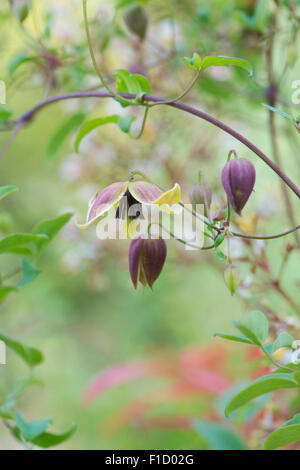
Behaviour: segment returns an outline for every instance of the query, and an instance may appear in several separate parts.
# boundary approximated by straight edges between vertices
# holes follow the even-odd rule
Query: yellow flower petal
[[[280,348],[273,353],[273,357],[275,360],[279,360],[283,358],[286,353],[286,351],[289,349],[286,347],[282,347]]]
[[[180,202],[181,196],[181,191],[180,187],[178,183],[176,183],[173,188],[160,195],[155,201],[152,202],[155,204],[161,205],[168,204],[177,204]]]
[[[179,214],[182,209],[180,205],[178,203],[180,202],[181,196],[181,191],[180,187],[178,183],[176,183],[173,188],[168,191],[164,193],[156,200],[152,203],[158,205],[159,209],[164,212],[171,214]]]

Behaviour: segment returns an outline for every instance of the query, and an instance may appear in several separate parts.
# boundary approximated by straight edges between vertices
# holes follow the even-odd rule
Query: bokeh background
[[[46,361],[35,372],[44,385],[28,388],[19,404],[25,417],[31,420],[49,416],[54,419],[54,431],[64,431],[75,421],[79,425],[76,435],[59,448],[76,449],[182,449],[207,448],[205,441],[185,425],[189,417],[225,421],[219,408],[220,395],[249,378],[258,365],[241,345],[224,345],[213,333],[233,330],[230,319],[236,319],[263,300],[280,315],[293,318],[295,311],[278,295],[268,292],[267,287],[254,291],[253,282],[261,283],[241,262],[242,284],[236,295],[231,296],[223,280],[224,263],[214,253],[186,252],[182,246],[170,240],[166,265],[152,293],[149,289],[134,291],[128,272],[128,241],[98,241],[94,226],[82,232],[74,222],[84,220],[89,199],[98,190],[115,181],[126,180],[131,169],[141,170],[159,185],[169,188],[176,182],[180,183],[185,201],[200,169],[213,190],[215,210],[226,202],[220,183],[220,173],[231,148],[255,164],[257,175],[256,190],[246,208],[243,219],[236,220],[238,229],[265,234],[275,233],[289,228],[277,176],[246,148],[218,129],[196,118],[165,107],[156,107],[151,111],[143,137],[136,143],[112,124],[95,131],[82,142],[79,155],[74,152],[75,128],[54,153],[49,152],[49,142],[73,114],[83,113],[90,118],[117,113],[136,116],[136,130],[141,122],[141,110],[123,109],[113,100],[70,100],[46,108],[20,134],[1,163],[1,185],[16,184],[21,191],[1,203],[0,234],[30,231],[37,222],[71,210],[75,215],[40,259],[41,275],[32,283],[9,297],[1,307],[1,331],[43,351]],[[192,78],[192,72],[182,59],[196,51],[201,55],[223,55],[246,58],[255,69],[254,79],[238,68],[212,68],[205,72],[185,101],[208,112],[241,132],[272,157],[267,113],[262,106],[268,81],[265,63],[265,51],[269,28],[268,18],[275,2],[243,0],[180,1],[172,0],[142,2],[149,16],[148,36],[142,42],[130,32],[124,21],[122,7],[116,14],[114,1],[89,0],[89,8],[94,46],[100,66],[108,78],[117,67],[146,74],[152,85],[153,94],[170,98],[179,94]],[[35,6],[35,17],[25,21],[24,25],[34,39],[41,35],[49,18],[50,31],[46,46],[62,60],[53,75],[33,62],[24,63],[11,73],[12,63],[20,52],[36,55],[34,46],[9,12],[8,2],[1,2],[1,40],[0,76],[7,84],[7,106],[16,117],[46,96],[77,90],[87,90],[98,86],[86,47],[80,0],[39,0]],[[292,82],[300,77],[300,61],[292,67],[286,65],[289,45],[298,44],[292,35],[294,22],[289,9],[283,6],[275,44],[274,67],[276,76],[283,74],[278,107],[297,116],[300,106],[292,103]],[[299,136],[289,121],[277,116],[280,147],[284,169],[296,182],[300,179]],[[92,403],[84,403],[82,396],[87,386],[97,375],[123,364],[132,364],[133,371],[124,372],[124,384],[108,378],[106,387]],[[17,378],[26,374],[26,366],[10,351],[7,365],[0,368],[2,394],[14,384]],[[296,302],[300,298],[295,276],[299,270],[299,259],[296,255],[290,259],[283,283]],[[279,269],[281,252],[287,241],[275,240],[266,247],[274,273]],[[197,375],[204,370],[214,371],[225,379],[218,390],[204,385]],[[0,449],[19,447],[0,424]],[[15,266],[14,254],[3,257],[1,269]],[[256,15],[259,3],[260,21],[251,28],[244,18]],[[248,247],[239,242],[234,245],[236,256],[240,258]],[[257,242],[252,248],[258,257],[265,247]],[[0,132],[0,142],[4,143],[10,133]],[[300,213],[296,198],[292,196],[296,214]],[[136,363],[142,369],[134,373]]]

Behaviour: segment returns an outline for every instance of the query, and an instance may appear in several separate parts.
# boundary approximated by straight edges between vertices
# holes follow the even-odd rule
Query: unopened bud
[[[13,13],[17,20],[23,23],[27,17],[30,11],[32,5],[31,4],[31,0],[10,0],[11,6]]]
[[[210,188],[207,184],[203,183],[195,183],[191,188],[189,193],[189,197],[191,204],[199,204],[204,205],[204,210],[206,216],[206,209],[209,209],[211,205],[212,199],[212,192]]]
[[[244,158],[234,158],[226,163],[222,171],[222,183],[230,204],[236,213],[240,215],[243,208],[247,202],[251,194],[255,184],[256,174],[254,165],[248,160]]]
[[[226,219],[227,215],[227,214],[226,210],[222,209],[219,209],[215,211],[212,216],[213,221],[217,222],[218,221],[222,221]]]
[[[165,241],[162,239],[145,239],[140,238],[132,240],[130,245],[129,254],[129,268],[131,279],[136,290],[139,281],[145,288],[147,284],[152,290],[152,286],[159,276],[163,268],[167,254],[167,247]]]
[[[126,13],[124,19],[127,26],[130,31],[136,35],[142,40],[144,40],[146,35],[148,24],[148,16],[147,12],[143,7],[139,6],[134,6]]]
[[[234,295],[240,283],[240,275],[239,271],[237,267],[233,265],[229,265],[225,268],[224,273],[224,279],[227,286],[232,295]]]

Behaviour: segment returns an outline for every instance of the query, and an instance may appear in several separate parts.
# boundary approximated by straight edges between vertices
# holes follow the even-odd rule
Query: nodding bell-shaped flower
[[[136,290],[139,281],[145,288],[148,285],[151,289],[154,283],[159,276],[163,268],[166,259],[167,251],[167,247],[165,242],[162,238],[154,239],[148,239],[138,238],[131,241],[129,252],[129,268],[131,279]]]
[[[234,158],[226,163],[222,171],[221,177],[223,186],[231,206],[236,213],[240,215],[243,208],[247,202],[251,194],[255,184],[256,174],[254,165],[249,160],[242,158]]]
[[[117,209],[116,218],[123,218],[124,206],[121,202],[123,198],[127,198],[127,206],[125,212],[129,218],[135,218],[141,215],[141,210],[142,205],[154,205],[164,212],[171,214],[180,210],[179,204],[181,196],[181,191],[180,186],[176,183],[173,188],[168,191],[164,192],[155,185],[145,181],[127,182],[115,182],[105,188],[94,196],[90,202],[87,216],[87,220],[85,224],[78,226],[85,228],[98,219],[106,215],[109,210],[113,207]],[[129,215],[134,212],[129,210],[133,206],[139,210],[135,212],[135,216]]]

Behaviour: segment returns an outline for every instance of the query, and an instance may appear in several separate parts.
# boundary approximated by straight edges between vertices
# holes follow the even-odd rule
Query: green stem
[[[235,158],[238,158],[236,151],[232,149],[231,151],[230,149],[230,151],[227,158],[227,162],[230,161],[231,158],[233,154]]]
[[[198,69],[193,79],[190,83],[184,90],[180,95],[173,99],[168,100],[159,102],[152,103],[148,106],[150,107],[159,106],[157,105],[166,104],[170,104],[179,101],[187,95],[193,87],[197,81],[199,77],[200,73]]]
[[[231,208],[228,197],[227,200],[227,218],[226,223],[228,227],[230,224],[231,210]]]
[[[101,82],[103,87],[115,98],[125,103],[129,104],[133,104],[133,101],[129,99],[124,98],[116,93],[109,87],[104,79],[102,74],[98,67],[95,56],[93,50],[91,37],[89,29],[88,21],[87,8],[87,0],[83,0],[83,11],[84,23],[87,39],[90,54],[94,68]]]
[[[150,106],[146,105],[144,115],[142,124],[141,128],[139,132],[136,136],[132,135],[131,133],[129,134],[132,139],[138,140],[142,135],[144,131],[147,118],[149,111],[149,107]]]
[[[166,230],[166,228],[161,223],[157,223],[153,222],[148,225],[148,227],[147,231],[150,236],[150,230],[152,225],[157,225],[163,229],[165,231],[175,240],[185,245],[195,249],[204,250],[209,250],[214,248],[215,246],[214,244],[206,247],[202,247],[195,245],[192,244],[181,239],[176,237],[171,231]]]
[[[255,236],[243,234],[232,231],[231,232],[234,236],[247,239],[258,240],[268,240],[277,239],[283,237],[296,231],[300,229],[300,225],[297,226],[287,231],[283,232],[279,234],[268,236]]]

